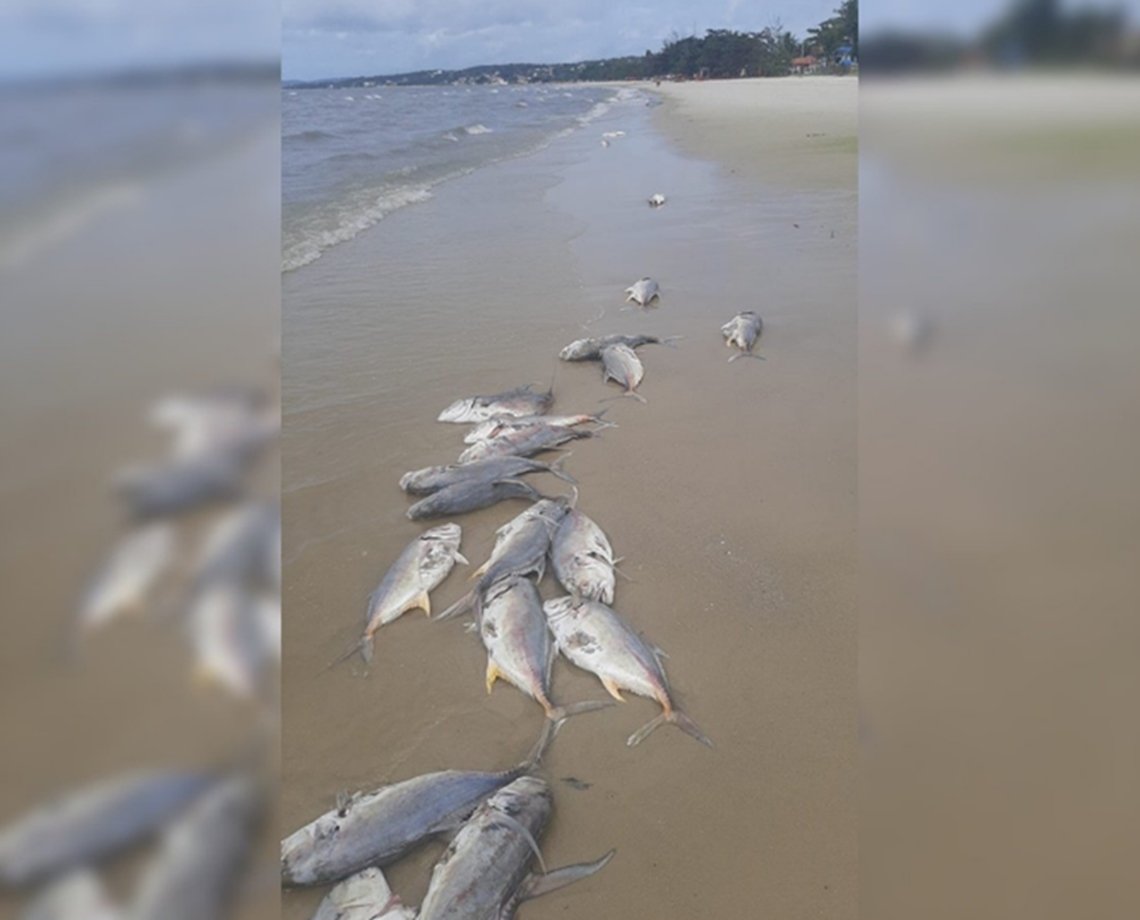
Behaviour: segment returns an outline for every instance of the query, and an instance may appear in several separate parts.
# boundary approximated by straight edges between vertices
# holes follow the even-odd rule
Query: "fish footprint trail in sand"
[[[362,638],[331,665],[339,663],[359,651],[367,664],[372,660],[374,635],[379,628],[394,621],[407,611],[418,608],[422,609],[430,616],[430,592],[445,580],[457,562],[468,563],[460,552],[461,528],[458,524],[449,523],[428,530],[408,545],[385,575],[377,588],[370,597],[365,619],[365,628]]]
[[[601,355],[603,370],[603,381],[614,380],[626,389],[621,395],[635,398],[644,404],[648,401],[635,390],[644,377],[644,367],[632,348],[626,345],[619,343],[603,348]]]
[[[662,724],[673,724],[706,746],[713,747],[712,743],[692,720],[674,704],[661,660],[665,653],[648,643],[614,611],[600,602],[563,597],[545,602],[544,609],[560,653],[577,666],[598,676],[607,690],[616,700],[622,700],[621,691],[625,690],[656,700],[662,707],[662,713],[629,737],[626,744],[635,746]]]
[[[741,357],[751,357],[763,360],[763,356],[754,354],[753,350],[762,333],[763,327],[762,319],[754,311],[745,311],[736,315],[727,323],[720,328],[725,340],[726,347],[736,346],[741,351],[728,359],[730,363]]]

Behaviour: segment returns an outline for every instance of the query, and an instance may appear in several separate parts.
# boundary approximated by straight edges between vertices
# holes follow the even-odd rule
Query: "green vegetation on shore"
[[[783,76],[793,72],[795,59],[812,56],[812,69],[846,69],[857,56],[858,32],[858,0],[844,0],[833,16],[809,30],[806,38],[798,38],[777,24],[756,32],[741,32],[725,29],[708,29],[704,36],[671,36],[657,53],[647,49],[644,54],[572,63],[550,64],[520,63],[476,66],[460,70],[431,70],[400,74],[286,83],[290,87],[334,88],[400,85],[494,84],[629,80],[633,79],[716,78]]]

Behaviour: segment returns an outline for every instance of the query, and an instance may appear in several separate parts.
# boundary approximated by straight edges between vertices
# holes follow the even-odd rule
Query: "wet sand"
[[[138,204],[94,219],[40,258],[0,278],[10,312],[5,316],[0,381],[8,423],[0,560],[5,613],[0,619],[0,723],[6,779],[0,791],[0,824],[23,814],[46,800],[130,769],[211,767],[231,762],[235,751],[247,750],[257,711],[216,688],[197,686],[190,680],[194,662],[177,617],[124,616],[89,638],[77,659],[69,657],[79,603],[88,582],[126,530],[123,516],[107,485],[118,468],[162,458],[167,440],[144,421],[151,402],[167,394],[236,383],[272,389],[276,369],[272,354],[277,324],[276,239],[268,231],[277,223],[276,178],[264,170],[279,145],[270,107],[268,116],[233,148],[141,183]],[[110,862],[108,884],[116,899],[128,900],[155,851],[148,843]],[[277,916],[277,893],[263,885],[253,887],[235,916],[263,918]],[[195,556],[203,529],[217,519],[211,510],[178,527],[180,561]],[[276,494],[278,466],[270,453],[259,466],[255,486],[263,496]],[[0,892],[0,919],[21,916],[21,896]]]
[[[434,623],[413,612],[379,632],[371,674],[355,661],[321,673],[360,633],[366,597],[404,546],[427,526],[404,519],[409,502],[395,484],[405,470],[454,460],[466,428],[433,421],[453,398],[554,379],[556,413],[605,409],[619,427],[574,446],[566,467],[579,481],[579,506],[606,530],[632,581],[618,580],[615,608],[671,655],[666,666],[681,704],[717,744],[712,752],[668,727],[631,750],[624,739],[659,710],[642,698],[570,721],[553,746],[544,772],[555,788],[555,816],[541,844],[550,867],[619,851],[603,874],[523,907],[525,917],[856,916],[855,791],[855,160],[827,177],[732,174],[735,159],[706,160],[670,104],[652,110],[641,102],[623,107],[533,156],[500,164],[438,188],[434,200],[397,212],[366,233],[284,278],[284,524],[283,825],[291,831],[333,805],[336,795],[439,769],[503,769],[521,759],[543,726],[540,708],[508,685],[484,693],[485,652],[459,622]],[[595,363],[563,364],[555,356],[571,339],[612,331],[684,336],[677,348],[643,347],[645,405],[617,399]],[[766,320],[760,360],[728,362],[719,327],[741,309],[757,309]],[[477,566],[489,553],[495,529],[525,507],[514,501],[455,519],[464,527],[463,551]],[[418,903],[442,845],[431,845],[391,869],[390,881],[408,903]],[[552,685],[558,702],[605,698],[599,681],[559,660]],[[660,307],[623,312],[622,289],[646,273],[661,281]],[[310,917],[322,890],[286,891],[283,917]],[[440,610],[468,589],[459,567],[431,599]],[[768,123],[794,117],[785,106],[761,104]],[[567,488],[549,476],[530,479],[550,495]],[[658,190],[669,196],[666,207],[651,210],[645,199]],[[548,574],[540,589],[547,598],[561,593]],[[627,132],[602,148],[600,135],[613,129]],[[761,125],[739,122],[742,135]]]

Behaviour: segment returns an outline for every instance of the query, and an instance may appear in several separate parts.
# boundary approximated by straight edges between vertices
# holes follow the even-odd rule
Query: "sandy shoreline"
[[[411,615],[382,630],[369,676],[353,665],[321,673],[358,633],[365,598],[397,553],[424,528],[403,518],[408,502],[395,485],[402,471],[455,459],[463,431],[433,419],[455,397],[555,378],[555,412],[608,411],[620,427],[576,446],[566,468],[579,480],[580,507],[606,530],[632,581],[619,583],[615,607],[669,654],[669,675],[682,704],[718,745],[711,753],[677,731],[660,731],[634,750],[623,739],[654,714],[655,704],[637,699],[567,725],[545,765],[555,793],[555,816],[542,844],[549,865],[580,861],[616,846],[620,855],[599,877],[526,905],[527,917],[855,916],[855,151],[848,153],[851,182],[819,181],[766,169],[731,175],[744,143],[715,163],[664,139],[696,117],[632,101],[535,155],[495,165],[439,188],[433,201],[407,208],[285,278],[285,496],[284,825],[297,828],[327,808],[337,791],[362,789],[436,769],[505,767],[516,761],[541,727],[541,710],[511,687],[483,691],[484,651],[461,627]],[[684,336],[678,348],[644,348],[646,406],[613,397],[596,364],[561,364],[554,356],[586,328],[592,333],[635,332]],[[766,360],[729,363],[718,326],[746,307],[764,314]],[[523,509],[516,501],[462,517],[463,551],[476,565],[486,557],[496,528]],[[440,847],[430,846],[391,870],[392,885],[412,904],[421,896]],[[559,702],[601,697],[597,680],[559,661],[553,689]],[[622,289],[645,273],[661,280],[662,305],[644,313],[622,312]],[[287,892],[282,916],[310,917],[320,891]],[[440,610],[468,588],[458,571],[431,598]],[[560,495],[565,484],[534,476],[538,489]],[[664,209],[646,207],[654,190],[670,198]],[[540,589],[546,598],[561,593],[548,574]],[[801,129],[792,104],[785,138]],[[598,143],[605,131],[625,131],[605,148]],[[581,790],[560,782],[566,776],[590,784]],[[778,105],[765,118],[784,124]]]
[[[796,77],[672,83],[666,82],[652,88],[666,100],[656,125],[682,149],[694,155],[714,159],[743,174],[787,187],[854,189],[856,176],[858,78],[854,77],[808,76]]]

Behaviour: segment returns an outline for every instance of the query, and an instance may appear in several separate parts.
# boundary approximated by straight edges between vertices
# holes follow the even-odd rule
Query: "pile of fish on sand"
[[[511,918],[520,904],[597,872],[614,856],[612,851],[595,861],[548,871],[538,843],[554,809],[551,787],[538,773],[544,753],[565,719],[614,705],[609,699],[559,703],[551,685],[556,657],[596,675],[607,692],[620,702],[622,690],[656,700],[662,712],[626,741],[635,746],[660,725],[673,724],[708,746],[712,743],[677,705],[662,666],[663,654],[613,609],[619,561],[603,529],[577,507],[578,491],[546,497],[522,478],[542,471],[574,484],[563,466],[566,456],[548,464],[533,457],[612,426],[598,414],[551,415],[555,394],[524,387],[500,393],[459,399],[439,413],[438,421],[471,425],[463,440],[468,446],[455,463],[407,472],[398,483],[404,492],[417,498],[406,514],[411,520],[456,516],[510,500],[524,500],[528,506],[497,529],[491,555],[474,570],[472,589],[435,618],[439,621],[470,614],[486,655],[486,691],[500,679],[536,702],[546,719],[536,748],[518,766],[499,772],[444,770],[342,797],[335,807],[289,835],[282,842],[282,883],[287,886],[333,885],[317,911],[316,918]],[[432,612],[431,595],[465,559],[460,524],[450,521],[426,529],[403,549],[366,603],[362,635],[338,661],[358,653],[371,664],[378,631],[412,608]],[[382,870],[431,839],[454,834],[451,843],[436,865],[418,913],[405,906],[389,887]],[[606,360],[606,354],[661,341],[653,336],[620,336],[575,342],[562,351],[565,360]],[[549,570],[564,594],[544,600],[539,585]]]
[[[456,463],[406,472],[399,481],[400,489],[416,499],[406,513],[410,520],[453,517],[516,499],[530,504],[497,530],[491,555],[473,572],[474,587],[435,618],[439,621],[469,614],[486,654],[485,688],[489,694],[500,679],[536,702],[546,718],[538,744],[518,766],[496,773],[447,769],[338,798],[337,805],[282,840],[281,874],[284,886],[331,886],[314,920],[434,920],[438,918],[511,920],[520,904],[596,873],[611,860],[613,850],[593,862],[548,871],[538,843],[554,809],[551,787],[538,773],[545,751],[566,718],[610,706],[610,701],[588,700],[560,705],[551,687],[556,658],[595,675],[609,695],[620,702],[624,691],[654,700],[662,711],[626,740],[633,747],[662,725],[673,725],[709,748],[713,743],[678,705],[663,668],[666,655],[614,608],[619,560],[602,528],[578,508],[577,481],[563,468],[567,453],[549,463],[535,457],[614,426],[599,414],[550,415],[555,393],[527,386],[495,394],[458,399],[439,414],[439,422],[471,425]],[[457,564],[470,564],[461,551],[462,527],[451,520],[424,531],[402,551],[367,601],[362,635],[335,664],[358,653],[371,665],[378,630],[414,608],[432,614],[431,593],[445,581]],[[604,381],[614,380],[627,396],[646,402],[637,389],[645,374],[637,349],[676,340],[648,335],[610,335],[573,341],[559,352],[563,362],[599,361]],[[408,908],[390,888],[382,871],[429,840],[451,835],[451,842],[434,867],[426,895],[418,909]],[[738,314],[721,329],[728,345],[751,357],[762,328],[760,318],[751,311]],[[626,289],[626,301],[645,309],[661,299],[657,281],[645,276]],[[570,495],[543,495],[523,477],[546,472],[573,485]],[[544,599],[539,589],[548,569],[564,594]],[[648,200],[655,209],[666,202],[658,192]],[[605,135],[604,146],[621,132]]]
[[[279,410],[255,388],[227,387],[202,393],[170,396],[155,402],[147,420],[170,435],[169,455],[159,463],[128,468],[117,475],[113,486],[126,514],[127,530],[93,578],[81,602],[72,639],[74,653],[96,633],[124,615],[148,612],[179,623],[195,655],[194,677],[200,682],[212,684],[243,700],[265,695],[269,665],[280,660],[280,513],[278,500],[250,498],[247,491],[257,463],[280,429]],[[196,551],[185,548],[192,539],[198,542]]]
[[[137,766],[59,791],[45,804],[27,806],[0,826],[0,891],[17,892],[25,902],[20,916],[29,920],[211,920],[225,916],[257,868],[251,856],[269,794],[260,762],[275,745],[270,739],[277,714],[275,693],[268,681],[268,665],[280,658],[280,517],[278,501],[249,494],[279,427],[279,412],[263,390],[242,386],[222,386],[203,392],[167,396],[155,402],[145,420],[168,434],[167,456],[159,462],[127,469],[115,478],[114,491],[123,512],[123,532],[89,582],[67,632],[68,663],[81,653],[93,657],[96,637],[130,614],[146,614],[180,628],[192,650],[194,674],[221,689],[225,698],[253,720],[253,744],[228,765],[214,769]],[[101,877],[122,858],[138,860],[141,846],[146,863],[128,895],[109,893]]]

